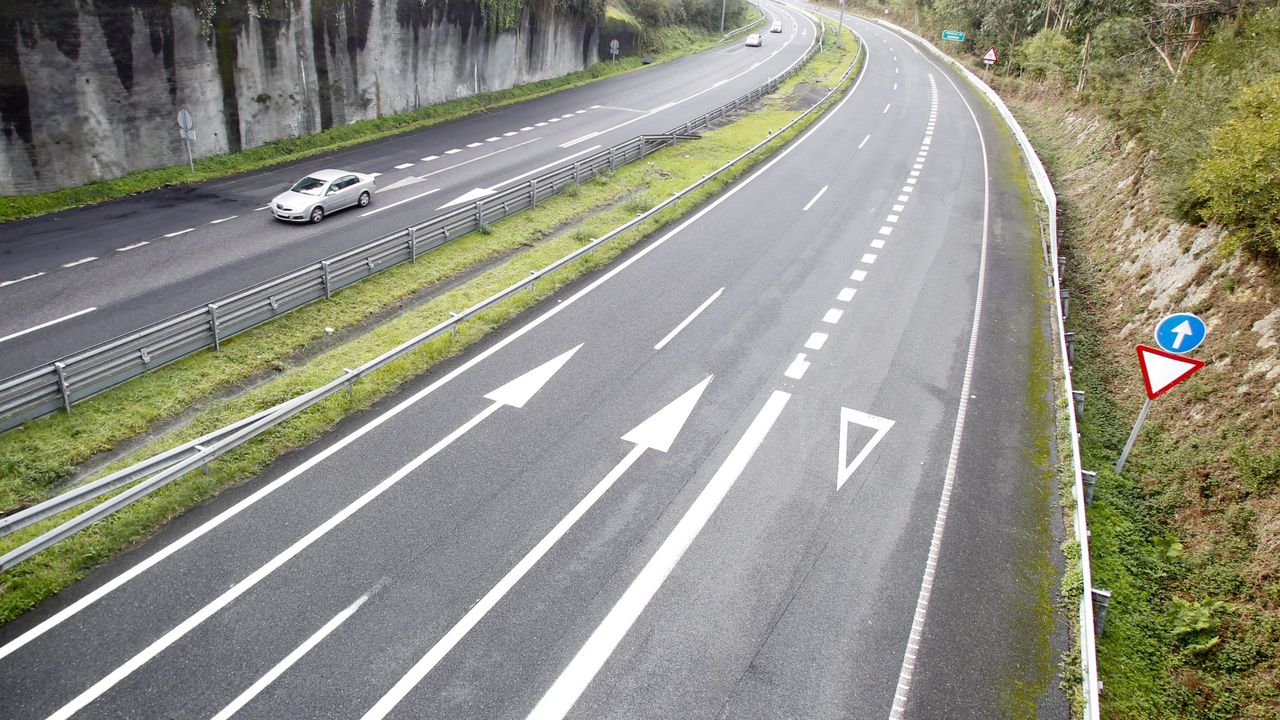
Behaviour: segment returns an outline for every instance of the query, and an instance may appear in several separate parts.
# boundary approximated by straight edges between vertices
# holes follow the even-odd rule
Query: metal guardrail
[[[448,210],[419,223],[116,338],[0,381],[0,432],[61,409],[70,412],[72,405],[153,369],[209,347],[216,349],[228,338],[401,263],[415,262],[420,254],[521,211],[561,192],[565,187],[581,183],[662,149],[771,93],[821,48],[816,41],[799,60],[751,91],[662,135],[636,137],[545,173],[477,201]]]
[[[1100,720],[1099,694],[1101,685],[1098,677],[1096,637],[1100,631],[1094,621],[1094,594],[1109,598],[1109,592],[1093,587],[1086,511],[1088,502],[1092,495],[1094,473],[1083,470],[1079,442],[1078,418],[1083,408],[1083,392],[1074,389],[1071,371],[1073,350],[1069,334],[1065,332],[1068,304],[1067,294],[1062,285],[1063,266],[1059,248],[1058,207],[1056,194],[1048,174],[1021,126],[998,94],[965,67],[923,38],[890,22],[877,20],[883,25],[912,38],[966,77],[973,86],[989,100],[1012,131],[1026,159],[1048,211],[1048,245],[1046,253],[1052,260],[1052,277],[1055,296],[1054,317],[1057,333],[1058,352],[1063,360],[1062,385],[1066,406],[1073,475],[1073,534],[1080,547],[1080,568],[1084,590],[1078,610],[1081,663],[1084,697],[1084,717],[1088,720]]]
[[[819,108],[846,85],[862,52],[862,48],[836,84],[823,98],[779,130],[696,182],[610,232],[458,314],[320,387],[249,417],[15,514],[0,519],[0,537],[93,500],[118,488],[134,483],[131,487],[51,529],[0,557],[0,571],[6,570],[129,504],[246,443],[263,432],[342,390],[423,344],[454,330],[456,326],[532,285],[536,281],[593,252],[599,246],[629,231],[705,185],[740,163]],[[801,60],[743,98],[754,96],[763,88],[776,87],[778,82],[815,53],[816,44]]]

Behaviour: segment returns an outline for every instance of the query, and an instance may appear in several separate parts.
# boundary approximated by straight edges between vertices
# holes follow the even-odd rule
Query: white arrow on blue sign
[[[1165,317],[1157,324],[1155,332],[1155,339],[1159,347],[1165,351],[1179,354],[1190,352],[1201,344],[1205,338],[1206,328],[1204,321],[1194,314],[1188,313],[1176,313]]]

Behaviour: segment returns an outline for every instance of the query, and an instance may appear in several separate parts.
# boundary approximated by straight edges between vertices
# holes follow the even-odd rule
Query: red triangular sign
[[[1150,399],[1154,399],[1168,390],[1185,380],[1205,365],[1204,361],[1178,355],[1147,346],[1137,345],[1137,351],[1147,395]]]
[[[987,52],[982,58],[983,63],[995,63],[998,58],[995,47],[991,47]]]

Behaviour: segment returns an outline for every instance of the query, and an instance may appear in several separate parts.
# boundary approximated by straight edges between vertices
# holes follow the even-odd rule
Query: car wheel
[[[324,211],[322,207],[317,206],[311,211],[310,218],[310,223],[319,223],[323,219],[324,215]]]
[[[367,191],[365,191],[360,194],[358,201],[358,204],[360,207],[364,207],[368,206],[371,200],[371,194]]]

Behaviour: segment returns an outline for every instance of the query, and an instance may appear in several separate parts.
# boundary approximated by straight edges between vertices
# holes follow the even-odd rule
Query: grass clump
[[[209,395],[268,367],[283,367],[278,375],[235,397],[201,406],[183,426],[165,433],[103,469],[102,474],[179,444],[324,383],[502,289],[527,279],[531,273],[580,248],[585,238],[598,237],[635,217],[622,200],[641,190],[652,197],[668,197],[716,169],[800,114],[770,104],[694,141],[669,148],[615,171],[613,182],[587,182],[578,186],[578,197],[550,197],[531,210],[493,224],[491,234],[473,233],[333,295],[332,299],[298,309],[274,322],[229,339],[220,353],[202,352],[79,404],[74,414],[51,416],[0,437],[0,500],[6,510],[47,497],[77,464]],[[140,540],[184,510],[259,472],[281,454],[315,440],[345,416],[364,410],[408,380],[462,350],[583,275],[607,264],[632,244],[691,211],[817,119],[817,111],[789,131],[777,135],[764,150],[633,229],[458,327],[457,334],[440,336],[357,383],[351,394],[336,394],[209,465],[209,474],[193,473],[5,573],[0,573],[0,623],[7,622],[82,576],[89,569]],[[358,336],[294,366],[290,355],[326,334],[325,327],[349,327],[405,300],[418,289],[520,248],[505,261]],[[57,516],[0,540],[0,554],[9,551],[66,518]],[[813,59],[830,69],[848,64],[854,53],[830,49]],[[798,81],[793,79],[778,91],[785,97]]]

